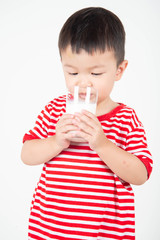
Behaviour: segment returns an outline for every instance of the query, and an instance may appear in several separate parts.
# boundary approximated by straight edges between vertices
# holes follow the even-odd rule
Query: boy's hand
[[[83,109],[82,113],[76,113],[75,116],[76,116],[73,122],[79,129],[79,131],[77,128],[76,135],[83,138],[88,142],[91,149],[97,152],[97,151],[103,144],[107,139],[105,135],[101,125],[99,121],[96,116],[88,111],[84,110]]]
[[[72,137],[73,139],[74,133],[71,131],[77,131],[78,129],[78,127],[77,126],[73,124],[74,115],[68,114],[64,114],[60,119],[57,124],[56,127],[56,133],[55,137],[56,139],[56,143],[64,149],[64,148],[68,148],[70,144]]]

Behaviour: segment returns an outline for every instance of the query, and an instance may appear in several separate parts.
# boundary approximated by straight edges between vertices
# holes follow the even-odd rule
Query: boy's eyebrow
[[[105,65],[99,64],[101,65],[96,65],[89,67],[89,69],[100,68],[105,67]],[[66,67],[77,68],[75,66],[68,64],[63,65]]]
[[[95,65],[91,67],[91,69],[96,68],[100,68],[105,67],[105,65],[99,64],[100,65]]]
[[[69,67],[74,68],[76,67],[69,64],[64,64],[65,67]]]

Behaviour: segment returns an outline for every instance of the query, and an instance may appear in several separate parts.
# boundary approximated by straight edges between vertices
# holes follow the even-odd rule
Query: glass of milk
[[[76,112],[81,112],[83,109],[88,111],[94,114],[96,114],[96,110],[98,95],[98,93],[96,89],[92,87],[86,87],[74,86],[73,92],[68,92],[66,98],[66,113],[70,114],[74,114]],[[74,142],[86,142],[85,140],[77,136],[73,139],[71,140]]]
[[[98,94],[96,89],[92,87],[86,87],[74,86],[74,90],[73,93],[68,92],[66,100],[66,113],[73,114],[76,112],[80,112],[84,109],[94,114],[96,113],[96,108],[97,104]]]

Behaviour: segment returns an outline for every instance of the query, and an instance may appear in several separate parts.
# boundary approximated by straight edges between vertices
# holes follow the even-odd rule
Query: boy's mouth
[[[80,93],[79,94],[79,98],[83,100],[85,100],[86,96],[86,93],[82,93],[84,92]]]
[[[83,100],[84,101],[85,101],[87,94],[88,93],[82,93],[84,92],[80,93],[79,94],[79,99]],[[91,93],[89,98],[92,102],[93,99],[95,99],[95,94]]]

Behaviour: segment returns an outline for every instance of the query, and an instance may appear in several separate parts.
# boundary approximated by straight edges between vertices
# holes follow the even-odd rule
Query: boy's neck
[[[97,104],[96,116],[100,116],[106,114],[110,112],[119,105],[119,104],[115,102],[110,98],[108,99],[104,102]]]

